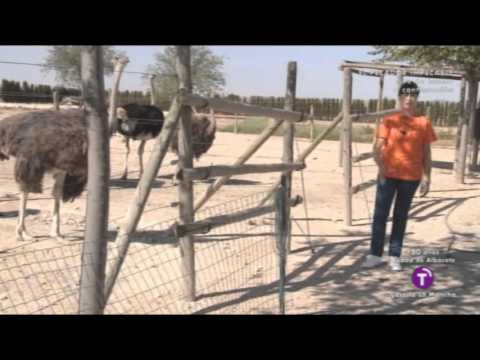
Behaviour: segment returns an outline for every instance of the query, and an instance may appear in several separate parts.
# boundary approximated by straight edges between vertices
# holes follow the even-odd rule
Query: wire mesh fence
[[[279,312],[278,297],[278,287],[279,271],[274,230],[274,212],[215,228],[207,234],[194,236],[196,285],[196,302],[184,301],[184,276],[181,265],[182,259],[180,249],[173,238],[166,240],[158,235],[172,226],[176,219],[160,222],[138,230],[133,237],[123,265],[105,309],[105,314],[275,314]],[[78,241],[54,247],[0,254],[0,314],[74,314],[79,312],[80,279],[82,268],[82,242]],[[264,196],[263,192],[201,210],[196,215],[196,220],[237,212],[255,207]],[[114,232],[109,232],[107,270],[118,255]],[[87,262],[90,254],[83,254]]]

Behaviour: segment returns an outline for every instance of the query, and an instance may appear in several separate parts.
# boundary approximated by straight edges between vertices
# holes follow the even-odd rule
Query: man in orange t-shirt
[[[413,82],[406,82],[400,87],[399,94],[401,109],[398,113],[384,118],[378,130],[374,150],[374,158],[379,168],[370,252],[363,266],[367,268],[377,266],[383,263],[382,259],[386,229],[386,224],[394,197],[395,201],[389,251],[391,269],[395,271],[401,271],[400,259],[410,206],[414,195],[419,185],[422,196],[428,193],[430,184],[431,164],[431,155],[430,144],[437,139],[429,119],[424,116],[415,116],[415,108],[419,92],[418,86]]]

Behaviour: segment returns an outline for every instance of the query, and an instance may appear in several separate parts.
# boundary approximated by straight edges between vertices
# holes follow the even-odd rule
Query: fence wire
[[[177,219],[159,222],[140,229],[134,235],[123,265],[105,309],[105,314],[275,314],[279,312],[278,299],[278,283],[279,275],[274,232],[274,212],[216,228],[207,234],[194,236],[196,280],[196,301],[190,302],[184,299],[184,277],[182,273],[180,249],[173,240],[159,240],[158,234],[163,230],[167,230]],[[82,266],[81,262],[83,242],[78,241],[57,246],[26,251],[21,249],[5,254],[0,254],[0,314],[74,314],[79,312],[80,279]],[[264,192],[200,210],[196,215],[196,220],[201,220],[214,216],[227,214],[255,207],[264,196]],[[109,232],[107,270],[118,256],[118,246],[115,242],[115,232]],[[89,254],[85,254],[84,257],[88,263]]]

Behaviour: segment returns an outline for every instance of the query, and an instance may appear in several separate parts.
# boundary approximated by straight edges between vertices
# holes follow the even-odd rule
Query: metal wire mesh
[[[182,254],[174,241],[159,240],[158,233],[169,228],[177,219],[160,222],[141,229],[134,235],[123,265],[105,309],[106,314],[265,314],[278,313],[278,281],[279,273],[275,248],[274,213],[215,228],[206,235],[195,235],[196,302],[189,302],[184,299],[184,276],[181,269]],[[20,250],[11,254],[0,254],[0,314],[70,314],[79,312],[82,241],[54,247],[24,251]],[[196,221],[219,215],[223,215],[255,207],[266,194],[262,192],[202,210],[196,214]],[[113,233],[108,242],[107,270],[118,255]],[[85,253],[87,263],[89,255]]]

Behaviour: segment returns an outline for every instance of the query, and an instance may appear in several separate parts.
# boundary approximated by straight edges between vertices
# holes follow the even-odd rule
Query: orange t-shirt
[[[392,178],[406,180],[421,180],[424,169],[424,145],[437,140],[436,135],[429,119],[424,116],[411,117],[401,114],[395,114],[384,118],[378,129],[377,138],[384,138],[386,142],[382,153],[386,171],[385,176]]]

